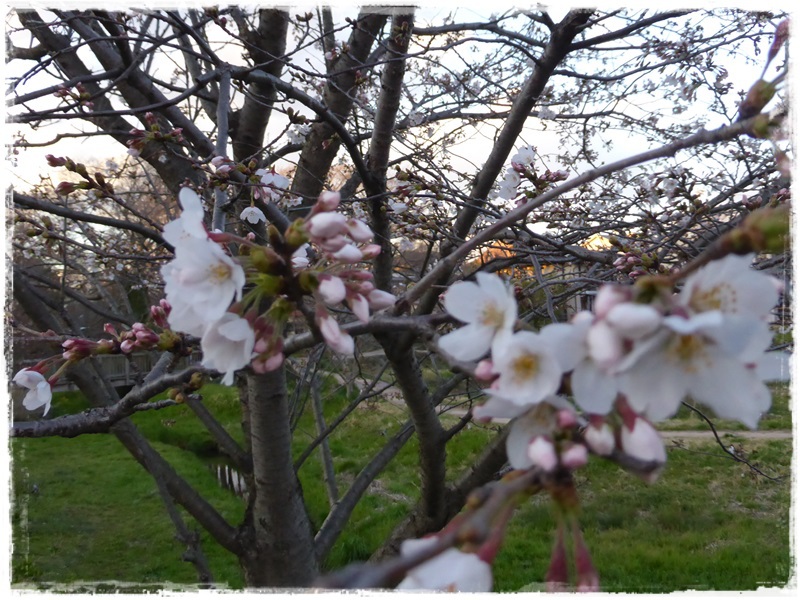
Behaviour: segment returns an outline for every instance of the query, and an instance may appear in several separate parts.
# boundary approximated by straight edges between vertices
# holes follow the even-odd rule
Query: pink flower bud
[[[621,431],[621,448],[627,454],[644,462],[666,463],[667,457],[662,439],[654,427],[645,418],[637,417],[631,429],[626,422]],[[645,480],[651,483],[657,479],[660,469],[643,475]]]
[[[327,191],[323,191],[318,198],[317,205],[319,211],[328,212],[335,210],[338,206],[341,200],[341,196],[339,192]]]
[[[62,182],[57,185],[56,190],[57,194],[65,196],[71,194],[76,188],[76,184],[69,182]]]
[[[150,307],[150,314],[153,321],[156,325],[162,328],[169,328],[167,318],[168,314],[162,306],[154,306],[156,305]]]
[[[283,364],[284,356],[281,352],[277,353],[265,358],[254,359],[251,364],[252,369],[257,373],[261,374],[276,370]]]
[[[104,323],[103,329],[106,333],[115,337],[117,337],[118,334],[115,328],[110,323],[106,323],[105,325]]]
[[[129,339],[125,339],[120,345],[120,351],[126,354],[130,353],[135,347],[135,342]]]
[[[588,454],[585,446],[581,444],[573,444],[568,449],[561,453],[561,462],[563,466],[569,469],[576,469],[585,465],[588,461]]]
[[[318,213],[309,218],[306,224],[306,229],[309,235],[316,238],[329,238],[347,232],[346,222],[347,218],[343,215],[339,213],[326,212],[324,213]]]
[[[366,298],[358,293],[348,298],[348,302],[353,312],[362,323],[369,323],[369,304]]]
[[[326,304],[333,305],[340,303],[345,299],[346,293],[346,288],[343,281],[339,277],[327,275],[321,275],[319,278],[319,286],[317,290]]]
[[[608,424],[601,419],[596,422],[592,420],[583,433],[584,440],[592,451],[600,456],[605,456],[609,455],[614,451],[615,445],[615,439],[613,431]]]
[[[345,246],[351,244],[344,236],[340,234],[320,241],[319,244],[320,248],[325,252],[331,253],[339,251]]]
[[[370,244],[363,247],[361,251],[363,255],[363,260],[370,260],[374,258],[379,255],[381,251],[381,247],[376,244]]]
[[[527,451],[528,458],[532,461],[533,465],[541,468],[547,472],[552,471],[558,463],[558,458],[555,449],[554,444],[549,440],[543,436],[536,436],[528,446]]]
[[[357,283],[353,289],[358,293],[367,297],[376,289],[374,285],[371,281],[360,281],[356,279]],[[371,303],[369,307],[374,308]]]
[[[65,158],[61,157],[56,157],[52,154],[48,154],[45,158],[49,166],[54,167],[59,167],[64,166],[67,162]]]
[[[365,243],[370,242],[373,238],[374,234],[367,224],[358,219],[352,218],[347,220],[347,227],[348,233],[353,240],[358,243]]]
[[[662,321],[662,315],[653,307],[648,305],[625,302],[616,305],[609,310],[606,316],[608,323],[620,334],[627,339],[638,340],[643,338],[658,329]]]
[[[602,285],[598,291],[594,304],[594,312],[598,318],[604,318],[609,311],[615,306],[620,303],[631,300],[631,291],[621,286],[615,285]],[[621,266],[625,261],[624,257],[620,257],[614,264],[616,265],[619,260]]]
[[[332,257],[337,260],[344,263],[349,264],[360,262],[363,258],[362,252],[355,246],[348,244],[343,247],[339,250],[331,254]]]
[[[557,419],[558,427],[562,429],[571,429],[577,426],[578,422],[575,414],[572,410],[566,409],[560,409],[557,414]]]
[[[336,320],[325,312],[317,312],[317,322],[320,332],[328,345],[335,351],[341,354],[353,355],[354,351],[354,340],[349,334],[342,332]]]
[[[393,306],[397,300],[396,296],[383,290],[374,289],[368,293],[369,306],[374,310],[379,310]],[[364,282],[366,283],[361,285],[365,285],[369,282]]]
[[[477,363],[474,375],[476,379],[487,382],[492,381],[496,376],[493,370],[493,362],[489,359],[484,359]]]

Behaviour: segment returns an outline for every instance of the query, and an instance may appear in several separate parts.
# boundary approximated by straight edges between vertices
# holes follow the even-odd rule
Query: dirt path
[[[792,439],[794,432],[787,430],[772,430],[752,431],[747,430],[743,431],[717,431],[720,438],[728,435],[755,440],[765,440]],[[713,432],[709,430],[687,430],[683,431],[660,431],[661,437],[668,440],[683,439],[713,439]]]
[[[728,431],[718,430],[717,434],[722,439],[728,435],[751,440],[770,440],[793,439],[793,432],[789,430],[750,430]],[[669,441],[685,439],[690,440],[697,440],[714,439],[714,433],[709,429],[702,430],[672,430],[660,431],[662,438]],[[381,397],[394,405],[400,407],[406,407],[398,388],[391,386],[382,390]],[[442,414],[457,418],[463,417],[467,412],[460,408],[449,409],[448,407],[440,406],[437,411]],[[344,385],[345,381],[343,377],[336,373],[325,371],[320,373],[334,378],[339,384]],[[510,419],[495,419],[495,423],[502,424],[510,422]]]

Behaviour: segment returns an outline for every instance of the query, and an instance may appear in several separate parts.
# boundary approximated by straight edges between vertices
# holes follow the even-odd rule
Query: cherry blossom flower
[[[743,256],[729,255],[722,259],[711,263],[689,276],[680,294],[679,303],[690,308],[694,313],[717,310],[727,314],[745,315],[751,318],[766,318],[778,301],[779,283],[776,279],[750,268],[753,259],[752,255]]]
[[[396,214],[401,214],[407,211],[408,207],[407,203],[397,201],[389,202],[389,208]]]
[[[499,376],[487,393],[520,406],[528,406],[536,404],[557,391],[560,385],[563,371],[551,351],[552,347],[540,335],[529,332],[520,332],[506,338],[502,346],[498,345],[493,349],[492,358],[495,371]]]
[[[242,289],[245,283],[245,276],[242,267],[226,254],[220,246],[209,240],[187,239],[177,246],[175,259],[162,267],[161,272],[164,279],[167,298],[172,307],[168,320],[173,329],[194,335],[201,336],[208,324],[221,318],[230,305],[234,297],[239,301],[242,296]]]
[[[720,417],[737,420],[754,429],[760,417],[771,405],[771,393],[759,377],[757,369],[744,368],[748,361],[745,357],[751,354],[752,340],[762,339],[762,352],[769,343],[769,333],[765,326],[766,336],[757,334],[755,321],[738,323],[739,327],[725,320],[720,311],[712,311],[686,318],[671,316],[664,319],[664,328],[657,334],[635,347],[625,360],[618,379],[620,388],[635,411],[655,421],[673,416],[687,395],[710,408]]]
[[[23,405],[28,411],[33,411],[44,406],[43,416],[49,412],[52,400],[52,390],[49,382],[41,373],[35,370],[26,368],[19,371],[14,377],[12,381],[16,384],[29,390],[23,400]]]
[[[556,114],[553,110],[548,107],[541,107],[538,112],[538,117],[543,120],[553,120],[556,118]]]
[[[229,385],[233,383],[234,372],[248,365],[252,357],[255,341],[255,332],[248,321],[232,313],[225,313],[221,318],[210,325],[206,330],[201,341],[201,348],[203,352],[203,358],[202,363],[204,367],[225,373],[222,381],[222,385]]]
[[[207,232],[203,223],[204,214],[202,200],[191,188],[185,187],[179,191],[179,200],[183,210],[180,217],[165,225],[163,231],[163,236],[166,241],[176,248],[184,241],[192,238],[202,240],[207,238]]]
[[[532,146],[524,146],[526,147],[519,148],[516,154],[511,157],[511,163],[527,167],[532,165],[536,157],[536,149]]]
[[[454,548],[450,548],[410,570],[396,589],[405,590],[421,589],[454,592],[491,592],[493,584],[491,566],[473,553],[466,553]],[[436,543],[436,538],[425,538],[414,540],[405,540],[401,545],[401,555],[413,555]]]
[[[252,224],[256,224],[260,222],[266,222],[266,217],[261,210],[254,206],[249,206],[244,209],[240,214],[240,218],[242,221],[246,221]]]
[[[284,191],[288,189],[290,185],[289,179],[270,170],[258,169],[255,174],[260,176],[262,188],[255,187],[255,194],[267,201],[277,202],[283,195]]]
[[[477,273],[476,277],[477,283],[467,281],[454,283],[444,296],[444,304],[446,311],[467,325],[443,336],[439,340],[439,348],[457,360],[469,361],[481,358],[490,348],[496,340],[504,340],[510,337],[517,317],[517,306],[512,289],[503,282],[497,275],[485,273]]]
[[[303,143],[309,134],[311,130],[311,125],[304,123],[302,124],[297,124],[287,133],[287,137],[290,143],[295,144],[299,144]]]
[[[306,243],[301,246],[294,252],[291,257],[291,262],[292,268],[296,270],[300,270],[306,268],[310,263],[307,252],[310,246]]]

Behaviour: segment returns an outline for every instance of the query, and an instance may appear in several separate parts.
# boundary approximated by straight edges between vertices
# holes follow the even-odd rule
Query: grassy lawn
[[[668,466],[657,484],[647,485],[612,465],[594,460],[576,475],[583,504],[581,521],[605,591],[665,592],[686,589],[747,590],[763,585],[785,585],[792,565],[789,541],[792,440],[745,440],[738,440],[751,461],[782,480],[776,483],[752,476],[746,467],[727,459],[709,441],[692,441],[686,448],[670,448]],[[174,532],[154,483],[112,436],[94,435],[70,439],[12,440],[13,514],[12,582],[19,586],[77,582],[131,582],[136,590],[157,589],[169,581],[181,589],[197,583],[193,566],[180,560],[183,549],[174,539]],[[217,484],[209,464],[217,448],[187,406],[177,406],[166,410],[140,413],[133,419],[159,452],[230,521],[237,524],[243,514],[244,501]],[[415,446],[413,438],[370,488],[325,565],[333,569],[368,557],[419,496]],[[521,508],[511,525],[508,540],[495,561],[496,591],[538,590],[546,570],[552,541],[553,522],[547,497],[534,497]],[[377,448],[381,447],[406,419],[401,408],[375,401],[358,408],[330,439],[341,494]],[[316,452],[299,471],[313,522],[318,526],[329,509]],[[447,454],[452,476],[475,457],[494,432],[472,424],[452,444]],[[204,390],[205,402],[234,436],[241,439],[238,401],[230,389],[211,385]],[[217,582],[234,589],[243,586],[236,560],[205,536],[203,546]],[[792,427],[786,388],[777,392],[773,410],[763,421]],[[313,418],[306,413],[297,425],[295,450],[298,455],[314,436]],[[63,394],[53,403],[56,415],[79,410],[82,400],[75,394]],[[701,428],[688,411],[665,425],[674,429]],[[347,401],[342,394],[326,400],[326,414],[332,419]]]

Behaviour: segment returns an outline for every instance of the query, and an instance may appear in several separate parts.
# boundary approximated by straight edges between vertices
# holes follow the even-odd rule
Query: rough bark
[[[254,81],[248,87],[244,103],[238,115],[236,128],[232,136],[234,159],[241,162],[261,152],[265,132],[276,96],[276,90],[272,85]],[[259,23],[256,30],[245,32],[244,37],[248,44],[248,50],[253,61],[262,70],[277,77],[281,74],[283,64],[280,59],[285,52],[289,15],[284,11],[273,9],[264,9],[259,11]]]
[[[319,570],[314,550],[312,526],[305,508],[301,486],[293,467],[287,390],[284,369],[260,375],[247,374],[247,399],[253,468],[253,489],[250,507],[250,522],[242,532],[241,538],[244,551],[239,560],[244,571],[246,584],[253,587],[301,587],[309,585],[316,576]]]
[[[348,40],[349,51],[338,58],[334,63],[333,70],[323,93],[323,102],[334,115],[342,122],[346,121],[352,109],[357,69],[363,68],[376,38],[387,18],[385,14],[371,14],[363,11],[353,25],[354,28]],[[340,142],[334,134],[334,130],[327,122],[318,122],[313,125],[303,148],[292,185],[292,193],[303,198],[303,205],[298,212],[303,213],[314,203],[323,189],[326,176],[340,147]]]
[[[402,96],[402,89],[405,72],[406,55],[413,25],[413,12],[395,15],[392,20],[391,31],[387,45],[387,62],[384,68],[381,81],[381,92],[378,102],[374,127],[369,149],[369,166],[372,177],[364,183],[367,195],[370,199],[371,228],[375,233],[375,241],[381,248],[381,253],[372,261],[376,287],[389,291],[393,272],[393,262],[390,227],[386,203],[382,196],[386,189],[386,175],[396,118]]]

